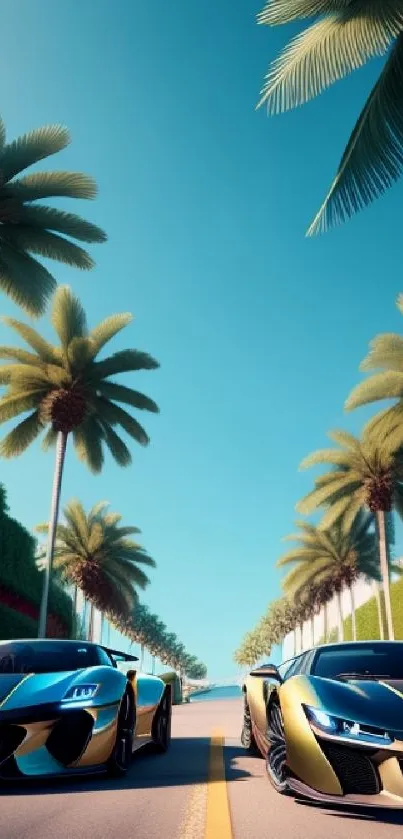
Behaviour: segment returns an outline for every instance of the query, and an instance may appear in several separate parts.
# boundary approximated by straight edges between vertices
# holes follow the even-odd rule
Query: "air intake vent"
[[[374,765],[368,756],[361,751],[327,742],[321,741],[320,745],[323,751],[333,768],[340,782],[344,794],[355,794],[374,795],[380,792],[380,781],[378,773]]]
[[[26,735],[26,731],[23,727],[11,725],[0,725],[0,765],[13,755],[15,751],[23,741]]]

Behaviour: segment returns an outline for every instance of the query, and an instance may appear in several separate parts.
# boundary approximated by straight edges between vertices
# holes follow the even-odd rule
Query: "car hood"
[[[317,700],[317,706],[331,715],[336,716],[362,724],[372,726],[393,732],[397,739],[403,739],[403,680],[389,680],[385,681],[352,679],[347,682],[343,682],[314,676],[309,676],[308,680]]]
[[[102,679],[102,671],[106,669],[101,667],[94,668],[41,674],[0,674],[0,711],[3,712],[20,708],[42,705],[61,701],[69,688],[75,684],[86,683],[99,683]]]

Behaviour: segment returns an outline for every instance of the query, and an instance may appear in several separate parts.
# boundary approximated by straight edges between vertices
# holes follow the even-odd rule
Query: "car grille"
[[[344,794],[356,794],[373,795],[379,793],[380,789],[380,779],[376,768],[368,756],[361,751],[322,741],[320,745],[325,755],[332,766],[334,771],[338,778]]]

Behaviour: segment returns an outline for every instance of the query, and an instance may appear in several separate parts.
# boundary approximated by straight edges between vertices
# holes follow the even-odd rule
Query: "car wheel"
[[[171,695],[169,690],[165,690],[163,697],[154,717],[152,732],[153,743],[157,751],[161,753],[166,752],[169,747],[171,738],[171,726],[172,710]]]
[[[121,777],[126,774],[130,766],[132,758],[133,742],[135,719],[134,703],[132,698],[128,691],[126,691],[121,702],[118,715],[117,734],[114,748],[107,765],[108,774],[113,777]]]
[[[266,760],[266,765],[268,777],[276,791],[282,794],[286,794],[289,790],[287,782],[288,773],[286,744],[282,714],[280,706],[277,702],[273,702],[270,707],[268,713],[268,733],[269,749]]]
[[[258,754],[259,752],[253,732],[252,727],[252,723],[250,711],[246,696],[245,694],[244,701],[244,708],[243,725],[241,735],[241,742],[245,749],[249,751],[252,754]]]

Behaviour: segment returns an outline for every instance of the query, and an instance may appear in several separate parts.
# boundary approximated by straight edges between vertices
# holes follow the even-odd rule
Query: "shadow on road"
[[[24,779],[19,782],[0,782],[0,796],[21,795],[42,795],[84,793],[113,790],[131,790],[161,787],[193,785],[207,781],[210,738],[173,738],[169,751],[165,754],[156,754],[151,746],[147,746],[134,755],[132,766],[125,777],[118,779],[111,779],[105,774],[73,776],[67,776],[51,779]],[[240,769],[234,765],[241,755],[245,756],[244,750],[237,746],[228,746],[224,748],[228,782],[244,780],[250,777],[250,773]]]
[[[336,818],[343,819],[356,820],[366,822],[374,822],[395,825],[403,825],[403,810],[372,807],[367,807],[337,804],[325,804],[318,802],[313,802],[303,799],[295,799],[296,803],[303,806],[319,809],[327,814]]]

